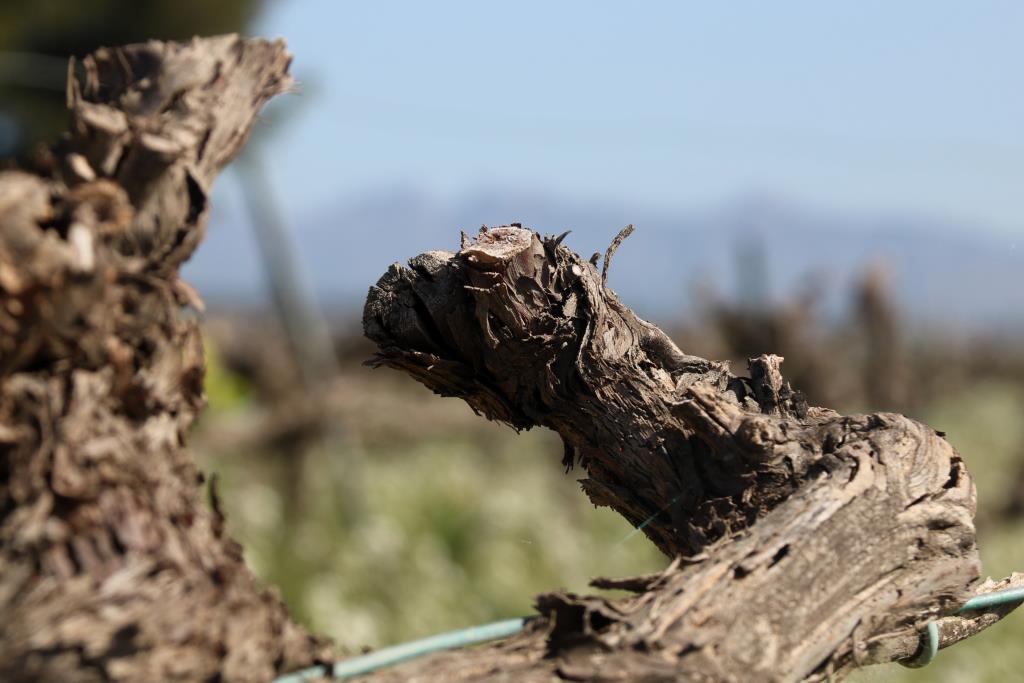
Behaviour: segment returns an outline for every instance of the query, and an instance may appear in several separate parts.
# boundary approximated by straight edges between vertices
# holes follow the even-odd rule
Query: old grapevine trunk
[[[775,356],[752,360],[748,379],[719,364],[683,354],[661,331],[636,317],[605,286],[610,249],[602,273],[553,240],[510,226],[485,232],[456,253],[430,252],[391,270],[370,293],[364,325],[381,347],[379,362],[405,370],[441,393],[461,396],[479,412],[522,429],[543,424],[563,435],[566,464],[583,467],[586,494],[638,524],[675,561],[659,575],[597,582],[637,594],[621,601],[551,592],[537,598],[540,615],[523,635],[485,648],[434,656],[379,675],[381,679],[549,681],[796,680],[845,671],[857,663],[901,659],[915,652],[919,623],[954,606],[978,572],[972,529],[973,490],[958,456],[936,432],[892,414],[846,417],[808,406],[783,380]],[[0,172],[0,679],[56,681],[265,681],[325,656],[324,644],[291,622],[277,597],[254,581],[215,504],[204,505],[202,478],[183,446],[185,434],[202,403],[202,356],[196,321],[182,310],[200,301],[177,273],[202,238],[212,180],[242,145],[263,102],[289,85],[283,45],[228,36],[182,44],[151,43],[95,53],[69,88],[71,133],[36,173]],[[954,641],[997,620],[1004,608],[971,618],[945,617],[942,642]]]
[[[781,377],[778,356],[752,359],[747,377],[734,376],[725,365],[682,353],[660,330],[631,313],[606,286],[610,248],[602,272],[553,239],[515,225],[485,230],[455,253],[428,252],[390,269],[370,291],[364,312],[364,331],[380,346],[376,362],[405,371],[440,394],[460,397],[482,415],[523,429],[543,424],[559,433],[565,445],[565,465],[584,469],[583,489],[595,504],[615,508],[669,555],[681,558],[658,576],[599,585],[633,588],[637,596],[620,600],[552,593],[538,597],[539,620],[521,637],[475,651],[437,656],[382,675],[387,680],[499,679],[503,680],[790,681],[820,678],[871,661],[887,661],[914,653],[914,626],[957,605],[980,571],[973,529],[974,488],[957,452],[932,428],[896,414],[846,416],[808,405]],[[897,642],[882,658],[878,644]]]
[[[69,84],[72,130],[40,173],[0,172],[0,679],[7,681],[261,681],[314,661],[324,645],[293,624],[276,595],[260,587],[242,561],[241,548],[226,534],[219,510],[205,504],[202,477],[184,448],[184,436],[202,404],[202,350],[197,324],[182,308],[199,300],[177,274],[204,234],[211,182],[242,146],[264,101],[290,86],[284,44],[226,36],[182,44],[152,43],[98,52],[84,62],[84,77]]]

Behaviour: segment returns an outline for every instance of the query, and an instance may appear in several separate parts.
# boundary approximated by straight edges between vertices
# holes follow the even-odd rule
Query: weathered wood
[[[882,634],[861,642],[853,657],[844,663],[842,673],[847,672],[858,666],[910,659],[918,652],[922,642],[922,635],[916,629],[905,629],[900,631]],[[1020,605],[1008,604],[946,617],[936,620],[939,632],[939,648],[945,648],[968,638],[995,624]],[[1024,587],[1024,574],[1016,573],[999,581],[988,580],[975,588],[974,595],[981,595],[999,590]]]
[[[848,670],[852,662],[867,663],[863,647],[884,634],[908,633],[928,619],[954,611],[979,573],[973,523],[975,490],[958,454],[937,432],[911,419],[887,413],[843,417],[830,410],[810,407],[781,377],[778,356],[753,358],[748,377],[737,377],[724,365],[682,353],[659,329],[637,317],[606,287],[604,274],[559,243],[516,225],[484,230],[457,253],[429,252],[390,269],[370,291],[364,313],[364,331],[380,346],[375,362],[405,371],[438,393],[462,398],[481,414],[520,429],[542,425],[557,431],[565,444],[565,464],[585,469],[582,487],[595,504],[614,507],[669,555],[682,557],[635,597],[619,600],[551,593],[537,599],[542,618],[524,635],[485,649],[438,656],[378,675],[381,680],[580,680],[796,681]]]
[[[457,254],[430,252],[390,271],[370,293],[364,325],[382,349],[378,361],[404,370],[441,393],[461,396],[481,413],[523,429],[542,424],[559,432],[566,445],[565,464],[585,469],[584,489],[595,503],[613,506],[676,560],[662,574],[617,582],[638,592],[620,601],[554,592],[537,597],[539,617],[523,635],[488,647],[432,657],[378,675],[385,680],[759,680],[813,679],[863,663],[907,655],[921,623],[955,609],[979,572],[972,523],[975,493],[958,455],[934,430],[895,414],[844,417],[806,404],[781,377],[777,356],[753,359],[749,378],[737,377],[724,365],[682,353],[660,330],[635,316],[606,287],[607,259],[603,273],[552,239],[512,226],[484,232]],[[99,52],[84,63],[85,79],[69,88],[73,130],[42,173],[7,172],[0,175],[0,672],[2,680],[261,680],[308,665],[326,655],[324,643],[293,624],[276,595],[260,587],[246,567],[216,505],[202,505],[202,477],[183,448],[185,433],[202,404],[202,348],[196,325],[181,309],[200,301],[176,273],[203,236],[210,182],[242,145],[263,102],[289,85],[283,45],[228,36],[183,45],[156,43]],[[983,616],[950,623],[954,637],[992,621]]]
[[[201,340],[195,319],[182,310],[200,301],[176,273],[204,235],[211,182],[242,146],[264,101],[290,87],[289,56],[282,43],[225,36],[180,44],[155,42],[99,52],[84,60],[84,79],[68,85],[73,128],[40,175],[14,171],[0,174],[0,677],[4,681],[264,681],[327,656],[323,643],[292,622],[277,595],[259,585],[244,564],[240,546],[226,534],[219,508],[204,503],[203,478],[183,447],[185,433],[204,402]]]

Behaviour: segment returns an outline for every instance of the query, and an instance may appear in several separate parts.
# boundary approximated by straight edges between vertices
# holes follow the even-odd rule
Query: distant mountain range
[[[909,320],[974,328],[1024,329],[1024,235],[1000,235],[927,218],[901,215],[830,213],[771,198],[748,198],[701,210],[670,212],[612,203],[577,203],[535,194],[481,192],[455,202],[442,202],[413,191],[395,189],[312,211],[291,221],[302,266],[324,307],[340,312],[358,310],[368,287],[393,263],[430,249],[457,249],[460,229],[473,234],[482,224],[495,225],[519,222],[548,235],[573,230],[566,243],[585,256],[604,249],[622,226],[632,222],[638,230],[618,251],[608,281],[626,303],[656,321],[667,322],[692,310],[691,288],[697,283],[731,296],[740,288],[755,288],[766,298],[782,298],[813,281],[825,289],[825,312],[837,312],[849,295],[851,284],[871,262],[883,265],[890,272],[892,289]],[[259,257],[242,210],[214,219],[207,242],[186,269],[186,276],[213,305],[257,305],[267,300]],[[739,276],[738,263],[758,265],[755,278]]]

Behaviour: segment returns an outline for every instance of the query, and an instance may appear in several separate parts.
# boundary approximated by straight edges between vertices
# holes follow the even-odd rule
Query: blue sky
[[[332,2],[328,0],[280,0],[270,6],[254,32],[288,39],[302,93],[289,97],[287,120],[266,136],[276,180],[290,213],[398,185],[452,199],[481,188],[538,191],[575,200],[597,198],[671,209],[715,204],[748,195],[776,195],[827,209],[913,212],[1016,235],[1024,234],[1024,3],[971,1],[831,2],[514,2]]]

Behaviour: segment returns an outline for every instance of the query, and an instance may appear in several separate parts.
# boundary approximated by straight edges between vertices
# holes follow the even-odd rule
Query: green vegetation
[[[390,644],[454,628],[529,613],[534,594],[560,586],[581,592],[592,576],[643,573],[663,567],[667,560],[615,513],[592,507],[574,481],[580,472],[562,473],[561,448],[553,434],[537,430],[522,434],[484,422],[459,401],[439,398],[386,370],[346,370],[343,387],[359,398],[348,404],[354,414],[339,416],[340,432],[305,452],[299,482],[292,481],[296,461],[279,452],[201,453],[204,469],[218,472],[230,527],[245,545],[248,560],[260,576],[279,587],[298,618],[350,649]],[[1024,545],[1017,542],[1024,524],[997,525],[992,511],[1002,502],[1012,462],[1024,452],[1024,398],[1018,387],[990,382],[932,400],[919,416],[940,430],[961,450],[978,482],[985,572],[997,577],[1024,568]],[[894,665],[869,669],[851,679],[864,682],[943,681],[1006,681],[1024,672],[1024,614],[1015,616],[965,643],[945,651],[926,669],[913,671]],[[199,431],[217,429],[217,421],[245,408],[244,386],[219,367],[213,353],[209,387],[212,414]]]
[[[230,528],[244,544],[248,562],[262,578],[279,587],[297,618],[349,648],[389,644],[454,628],[530,613],[535,594],[560,587],[581,592],[595,575],[626,575],[657,570],[668,563],[641,534],[631,534],[631,525],[609,509],[594,509],[575,483],[579,470],[563,475],[561,446],[554,435],[537,430],[518,435],[506,427],[484,425],[484,434],[436,436],[419,441],[379,442],[361,446],[365,435],[347,432],[306,452],[298,500],[287,500],[288,457],[270,452],[201,454],[204,470],[218,473]],[[458,420],[479,433],[479,419],[461,402],[433,397],[424,388],[404,383],[393,398],[393,420],[409,420],[408,407],[421,401],[440,401]],[[227,380],[225,371],[215,364],[209,370],[211,415],[225,415],[220,402],[226,399],[238,407],[237,383]],[[384,377],[385,370],[352,381],[357,386]],[[216,421],[208,419],[201,429],[216,429]]]

